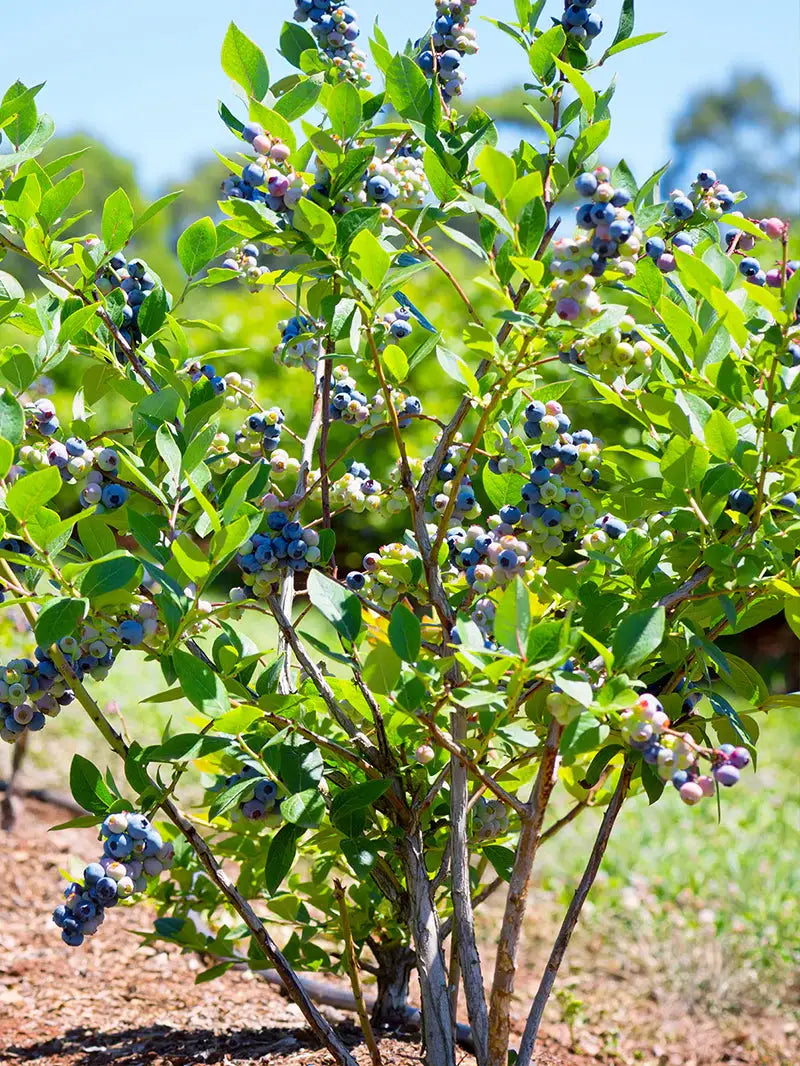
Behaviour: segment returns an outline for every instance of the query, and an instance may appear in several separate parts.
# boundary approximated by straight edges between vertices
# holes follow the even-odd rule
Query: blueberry
[[[248,186],[255,187],[263,185],[265,180],[265,174],[263,168],[254,163],[250,163],[243,168],[242,175],[242,179]]]
[[[518,557],[516,552],[511,549],[505,549],[498,555],[497,564],[503,569],[510,570],[515,568],[518,564]]]
[[[115,881],[111,878],[107,876],[103,876],[96,883],[93,888],[93,893],[98,903],[104,906],[108,906],[117,900],[117,886]]]
[[[244,125],[242,132],[242,135],[245,141],[252,143],[257,136],[263,136],[264,132],[263,127],[259,124],[255,122],[249,122]]]
[[[587,198],[593,196],[597,189],[599,184],[595,175],[590,172],[585,172],[578,176],[575,182],[575,188],[579,195]]]
[[[682,221],[688,220],[694,213],[694,204],[686,197],[680,197],[672,202],[672,209],[676,218]]]
[[[117,634],[120,641],[125,647],[135,647],[142,643],[144,636],[144,629],[141,623],[134,619],[125,619],[117,626]]]
[[[793,510],[797,508],[798,498],[796,492],[788,492],[781,496],[776,505],[778,507],[789,510]]]
[[[502,521],[510,525],[514,525],[520,521],[521,517],[521,512],[518,507],[511,505],[507,505],[500,509],[499,515]]]
[[[761,268],[758,260],[752,257],[745,257],[740,260],[739,265],[739,271],[745,278],[753,278],[758,274]]]
[[[755,504],[755,500],[750,493],[743,489],[735,489],[729,493],[727,505],[728,509],[743,514],[748,514],[752,511]]]
[[[351,571],[346,578],[346,583],[349,588],[354,591],[359,591],[364,588],[366,581],[366,577],[362,572],[356,571]]]
[[[107,484],[102,491],[102,504],[109,509],[116,509],[120,507],[127,501],[128,495],[128,490],[123,486],[112,484]]]

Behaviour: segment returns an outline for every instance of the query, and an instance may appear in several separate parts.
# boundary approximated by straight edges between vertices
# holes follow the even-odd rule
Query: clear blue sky
[[[211,145],[225,145],[226,138],[215,111],[219,96],[232,103],[234,92],[219,68],[219,49],[228,21],[232,19],[265,50],[274,80],[285,68],[274,51],[282,21],[292,16],[293,0],[168,0],[131,4],[76,0],[17,0],[3,18],[3,80],[7,83],[18,77],[28,84],[46,80],[40,105],[52,114],[60,131],[87,130],[135,162],[142,185],[152,193],[168,180],[178,181],[193,161],[209,159]],[[618,79],[608,157],[612,161],[624,154],[641,180],[668,157],[670,124],[692,90],[723,84],[734,71],[762,71],[774,79],[784,103],[800,106],[799,40],[800,8],[796,0],[771,0],[766,4],[737,0],[703,7],[694,0],[639,0],[635,34],[667,29],[667,37],[612,58],[593,80],[604,86],[616,70]],[[472,89],[483,93],[523,81],[527,73],[524,55],[507,36],[476,17],[478,12],[501,20],[512,18],[513,0],[480,0],[473,18],[480,35],[481,51],[467,66]],[[376,15],[391,41],[419,36],[431,19],[431,0],[351,0],[367,29]],[[599,0],[596,9],[607,24],[597,46],[609,43],[617,23],[620,0]],[[551,0],[548,11],[557,12],[561,3]]]

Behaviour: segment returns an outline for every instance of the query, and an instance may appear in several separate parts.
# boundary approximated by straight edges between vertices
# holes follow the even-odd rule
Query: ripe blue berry
[[[735,489],[729,493],[727,505],[728,509],[745,515],[750,513],[754,509],[755,501],[750,493],[743,489]]]

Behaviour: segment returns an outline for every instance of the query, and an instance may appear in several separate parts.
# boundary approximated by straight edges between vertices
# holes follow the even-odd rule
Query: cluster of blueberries
[[[323,353],[323,345],[319,335],[321,324],[304,315],[297,315],[280,323],[281,339],[275,350],[276,357],[286,365],[292,367],[303,367],[313,372]]]
[[[531,456],[534,469],[545,468],[562,475],[567,480],[594,487],[599,481],[601,442],[587,428],[573,432],[570,418],[557,401],[542,402],[533,400],[525,408],[524,432],[528,438],[539,442],[538,450],[534,451]]]
[[[654,695],[644,693],[633,707],[621,712],[622,736],[631,748],[642,753],[643,760],[653,767],[663,781],[671,781],[685,804],[694,805],[704,798],[714,794],[716,785],[730,788],[740,780],[740,771],[750,763],[750,755],[746,748],[725,744],[709,753],[700,749],[689,734],[679,734],[669,730],[670,723],[661,703]],[[702,774],[699,765],[700,756],[708,758],[711,765],[709,774]]]
[[[242,796],[237,807],[230,813],[231,821],[263,821],[269,815],[279,814],[281,802],[278,796],[278,789],[276,783],[264,775],[261,770],[250,764],[245,764],[240,771],[223,779],[211,791],[224,791],[243,781],[252,781],[252,792]]]
[[[27,429],[44,437],[51,437],[56,434],[60,427],[60,422],[57,415],[54,403],[48,397],[43,397],[34,401],[29,410],[29,418],[27,422]]]
[[[422,567],[418,552],[409,546],[401,543],[391,543],[381,547],[377,552],[367,553],[363,558],[361,571],[351,571],[346,578],[346,584],[352,591],[363,592],[367,599],[379,606],[390,607],[414,589],[421,592]]]
[[[652,347],[637,330],[634,318],[628,314],[619,321],[618,325],[597,335],[577,338],[569,349],[562,350],[558,355],[562,363],[574,366],[585,366],[588,371],[603,380],[611,382],[630,368],[639,373],[645,373],[652,368]]]
[[[477,473],[478,465],[475,459],[471,457],[460,480],[456,481],[461,460],[460,455],[462,447],[457,444],[449,447],[445,453],[443,462],[436,472],[432,485],[431,498],[432,517],[445,512],[452,500],[453,504],[451,512],[454,521],[472,520],[480,516],[481,510],[472,487],[472,477]],[[427,469],[431,459],[429,458],[423,461],[423,468]]]
[[[333,377],[329,407],[329,415],[332,420],[358,425],[364,424],[370,419],[371,407],[366,394],[357,389],[355,379],[349,375],[346,367],[338,366],[333,369]]]
[[[148,878],[156,877],[171,867],[174,857],[174,846],[169,842],[165,842],[143,813],[122,812],[108,815],[100,829],[104,840],[103,855],[99,862],[89,864],[83,872],[83,883],[73,882],[65,891],[65,903],[55,909],[52,922],[61,930],[62,941],[72,947],[80,947],[86,936],[95,933],[104,920],[105,910],[134,895],[146,891]]]
[[[49,466],[58,469],[65,484],[81,484],[79,501],[82,508],[94,507],[97,513],[116,510],[128,502],[129,488],[110,479],[119,473],[119,453],[111,447],[90,448],[84,440],[75,436],[70,436],[63,441],[51,440],[45,448],[26,444],[20,449],[19,458],[24,465],[16,473],[23,474],[26,467],[43,468]]]
[[[75,698],[69,680],[63,676],[47,649],[36,646],[33,659],[13,659],[0,669],[0,739],[13,744],[25,730],[37,731],[43,728],[47,717],[56,717],[63,707],[70,705]],[[65,636],[57,642],[71,673],[81,682],[88,676],[98,681],[107,677],[120,648],[139,646],[158,623],[153,617],[138,616],[120,620],[116,626],[100,621],[93,625],[85,624],[77,636]],[[6,550],[18,551],[19,541]],[[0,542],[0,549],[11,541]]]
[[[255,384],[252,380],[244,378],[237,372],[230,372],[224,375],[219,374],[213,364],[203,364],[199,360],[187,359],[182,368],[182,373],[188,377],[192,384],[197,384],[205,379],[209,382],[215,395],[224,397],[225,406],[231,409],[239,407],[247,409],[254,406],[252,396],[255,391]]]
[[[579,229],[587,231],[586,235],[555,241],[549,268],[555,279],[551,287],[556,313],[563,321],[578,324],[586,323],[601,312],[602,307],[595,281],[611,270],[627,278],[635,274],[637,257],[643,236],[629,208],[631,197],[626,190],[613,188],[609,168],[600,167],[579,175],[575,182],[575,190],[587,201],[578,207],[576,219]]]
[[[254,243],[248,243],[239,248],[229,249],[222,263],[222,268],[232,272],[248,281],[255,290],[259,278],[270,271],[267,266],[259,266],[260,249]]]
[[[128,344],[137,343],[142,339],[138,326],[140,309],[148,293],[156,288],[156,280],[148,270],[146,263],[141,258],[128,261],[122,253],[116,253],[110,259],[107,267],[97,277],[96,281],[98,289],[105,294],[119,288],[125,295],[125,303],[122,308],[123,319],[120,334]]]
[[[443,98],[446,104],[456,96],[461,95],[466,77],[461,67],[464,56],[477,54],[478,49],[476,32],[468,24],[471,9],[478,0],[437,0],[432,35],[416,42],[418,50],[417,63],[425,74],[437,76]]]
[[[342,76],[358,86],[367,86],[371,79],[366,70],[366,55],[354,46],[360,34],[356,13],[342,0],[296,0],[294,19],[299,22],[312,21],[312,34],[318,39],[320,47],[331,60]]]
[[[336,509],[346,508],[356,513],[367,511],[374,513],[381,511],[382,501],[382,485],[372,475],[366,464],[358,461],[351,461],[345,474],[331,485],[330,490],[331,506]]]
[[[449,549],[451,562],[464,577],[467,583],[475,593],[484,594],[494,587],[501,586],[523,572],[531,556],[531,546],[516,529],[523,516],[519,507],[508,505],[500,509],[499,515],[490,517],[488,530],[479,525],[472,525],[467,528],[455,527],[449,530],[446,540]]]
[[[561,20],[562,26],[570,36],[582,42],[589,43],[600,34],[603,28],[603,20],[589,10],[595,6],[596,0],[565,0],[565,10]]]
[[[500,799],[487,799],[480,796],[472,809],[471,823],[473,839],[478,843],[489,841],[505,834],[509,828],[509,814],[508,809]]]
[[[282,572],[291,571],[305,571],[320,560],[319,535],[313,528],[303,526],[301,522],[290,518],[280,506],[281,502],[274,493],[269,493],[260,501],[266,512],[266,531],[256,533],[240,547],[236,560],[243,574],[243,582],[256,598],[263,599],[273,592]],[[247,594],[241,590],[232,599],[241,599]]]

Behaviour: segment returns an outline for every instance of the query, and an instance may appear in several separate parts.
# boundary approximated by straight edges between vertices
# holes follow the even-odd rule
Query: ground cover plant
[[[106,773],[78,754],[68,775],[86,827],[101,826],[102,857],[71,882],[53,920],[70,948],[100,931],[105,909],[149,894],[160,911],[152,934],[212,958],[209,980],[236,964],[275,970],[336,1063],[355,1060],[304,990],[297,970],[347,971],[359,1004],[362,973],[377,979],[376,1025],[403,1023],[412,973],[419,984],[426,1063],[454,1064],[457,1040],[470,1042],[480,1066],[532,1062],[541,1016],[623,803],[736,804],[727,791],[751,771],[764,712],[800,704],[798,694],[773,695],[751,664],[716,643],[781,612],[798,633],[799,275],[783,219],[747,217],[747,199],[708,168],[662,202],[658,172],[639,185],[627,165],[602,162],[614,91],[592,89],[584,74],[638,44],[630,0],[604,50],[596,4],[516,3],[517,24],[496,24],[528,53],[530,105],[543,139],[502,153],[490,115],[458,108],[470,55],[477,50],[474,2],[439,3],[423,36],[395,53],[376,25],[366,58],[355,11],[333,0],[303,0],[281,33],[280,52],[297,72],[273,83],[261,48],[231,24],[221,58],[242,99],[219,106],[232,146],[221,160],[219,212],[191,223],[176,244],[186,284],[173,293],[136,253],[136,234],[173,196],[136,215],[122,188],[105,201],[100,232],[71,237],[70,203],[81,187],[74,156],[39,165],[54,123],[36,110],[36,89],[14,84],[3,99],[0,319],[20,337],[1,352],[2,607],[22,610],[33,632],[29,655],[3,664],[0,736],[19,751],[60,712],[88,715],[117,761]],[[274,353],[284,372],[307,380],[308,417],[295,420],[235,368],[240,350],[196,354],[186,303],[209,287],[235,282],[287,308]],[[510,1015],[530,878],[539,847],[593,806],[605,812],[532,1004],[521,1044],[511,1048]],[[157,660],[166,684],[157,701],[190,700],[194,727],[146,746],[117,727],[92,694],[123,654]],[[637,442],[605,440],[570,418],[569,390],[578,381],[639,428]],[[506,897],[492,975],[475,938],[474,911],[493,894]],[[462,317],[432,322],[418,294],[425,275],[440,275],[456,296]],[[42,383],[67,358],[86,368],[70,409],[59,408]],[[364,548],[359,567],[337,560],[337,525],[353,518]],[[189,764],[205,773],[205,799],[186,811],[179,796]],[[470,273],[457,277],[436,249],[450,241],[470,255]],[[27,294],[13,272],[21,257],[36,265],[40,286]],[[470,1027],[455,1025],[461,989]],[[321,638],[309,611],[325,618],[331,638]],[[562,377],[545,385],[541,368],[553,364]]]

